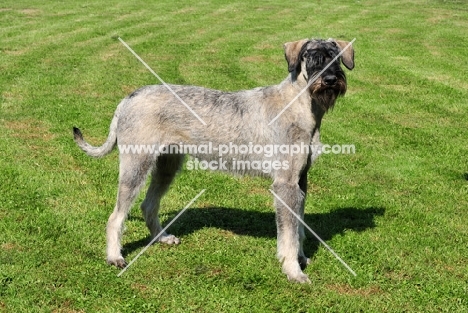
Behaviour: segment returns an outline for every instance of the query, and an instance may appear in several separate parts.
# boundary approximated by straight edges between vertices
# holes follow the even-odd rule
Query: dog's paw
[[[173,235],[168,234],[164,234],[166,235],[163,235],[158,238],[158,242],[171,245],[175,245],[180,244],[180,239],[178,238]]]
[[[294,262],[284,262],[283,265],[283,273],[285,273],[286,274],[289,281],[301,283],[310,283],[310,281],[307,275],[303,273],[298,262],[296,261],[292,261]]]
[[[118,257],[120,258],[112,259],[107,259],[107,263],[110,265],[117,266],[115,267],[120,268],[122,269],[126,267],[128,265],[123,257]]]
[[[301,272],[300,274],[297,274],[293,276],[291,275],[287,275],[289,281],[300,283],[311,283],[311,282],[307,275]]]

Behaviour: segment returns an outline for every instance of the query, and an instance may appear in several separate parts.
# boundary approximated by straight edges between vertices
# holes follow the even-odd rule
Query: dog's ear
[[[285,57],[288,63],[288,68],[289,72],[292,72],[298,68],[300,63],[300,53],[301,49],[303,46],[308,40],[309,39],[305,39],[301,40],[292,42],[288,42],[283,45],[285,54]]]
[[[344,52],[342,54],[342,62],[345,66],[347,69],[352,70],[354,67],[354,50],[351,44],[345,51],[346,46],[350,43],[346,41],[335,40],[336,43],[342,52],[344,49]]]

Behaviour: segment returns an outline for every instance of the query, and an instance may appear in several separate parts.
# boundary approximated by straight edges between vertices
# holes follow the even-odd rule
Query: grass
[[[468,193],[468,94],[466,53],[468,46],[468,9],[464,1],[334,1],[252,2],[204,1],[132,3],[118,0],[85,2],[66,1],[4,0],[0,5],[0,311],[9,312],[468,312],[467,222]],[[162,220],[166,223],[202,189],[208,190],[169,230],[184,241],[177,247],[154,245],[120,278],[116,269],[105,265],[105,224],[114,204],[117,181],[118,157],[116,152],[101,160],[91,159],[78,150],[72,139],[71,126],[80,126],[88,139],[97,145],[105,140],[116,103],[134,89],[158,82],[116,38],[120,35],[166,82],[204,86],[224,90],[239,90],[278,83],[287,75],[282,43],[307,37],[355,39],[356,69],[348,73],[349,92],[323,120],[322,142],[356,145],[356,155],[323,155],[309,173],[310,179],[305,221],[359,274],[355,279],[311,235],[305,246],[313,261],[306,271],[313,283],[306,286],[287,282],[275,257],[275,227],[269,181],[257,178],[238,178],[216,173],[184,171],[163,200]],[[135,257],[148,241],[148,234],[138,210],[141,195],[128,221],[123,243],[127,260]]]

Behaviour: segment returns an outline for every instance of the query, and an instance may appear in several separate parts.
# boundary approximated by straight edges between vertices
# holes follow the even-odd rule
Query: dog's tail
[[[98,158],[102,157],[110,153],[115,146],[117,141],[117,126],[119,117],[119,113],[121,105],[119,105],[116,110],[114,116],[110,125],[110,129],[108,137],[104,144],[102,146],[96,147],[91,145],[84,140],[81,130],[77,127],[73,127],[74,140],[77,144],[84,152],[90,156]]]

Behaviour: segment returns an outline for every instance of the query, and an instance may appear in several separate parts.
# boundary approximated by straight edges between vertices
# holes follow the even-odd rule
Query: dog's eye
[[[314,51],[309,49],[310,50],[305,51],[304,56],[304,58],[313,58],[314,56]]]

